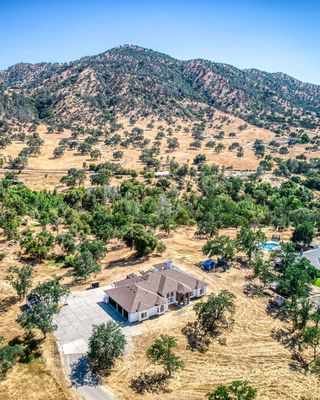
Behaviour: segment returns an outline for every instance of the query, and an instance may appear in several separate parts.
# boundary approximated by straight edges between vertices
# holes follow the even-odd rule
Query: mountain
[[[202,117],[216,109],[239,117],[252,124],[271,129],[285,129],[291,126],[314,129],[320,121],[320,86],[302,82],[282,73],[268,73],[254,69],[242,70],[226,64],[216,63],[200,59],[181,61],[155,51],[135,46],[125,45],[94,56],[87,57],[68,63],[17,64],[0,73],[0,113],[3,118],[14,118],[24,121],[43,121],[49,123],[62,122],[70,124],[93,126],[100,126],[120,115],[150,116],[155,115],[168,120],[176,116],[183,118]]]

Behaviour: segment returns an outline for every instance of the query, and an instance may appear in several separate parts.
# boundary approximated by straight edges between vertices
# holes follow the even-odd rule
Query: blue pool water
[[[279,244],[275,242],[269,241],[266,242],[260,245],[261,249],[270,251],[277,250],[275,249],[279,248]]]

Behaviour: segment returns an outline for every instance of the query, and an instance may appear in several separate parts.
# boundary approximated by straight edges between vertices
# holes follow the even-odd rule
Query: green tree
[[[275,273],[270,263],[271,262],[265,261],[263,258],[260,257],[256,258],[253,264],[253,276],[254,278],[258,278],[262,284],[263,288],[264,288],[269,284],[275,279]]]
[[[39,233],[34,235],[28,228],[27,230],[23,232],[23,236],[20,242],[21,247],[25,250],[26,253],[38,260],[46,259],[48,255],[54,244],[54,238],[52,234],[48,231],[44,230]]]
[[[293,325],[293,330],[303,331],[306,327],[311,315],[313,305],[309,299],[307,298],[298,299],[297,297],[293,297],[293,298],[287,301],[285,307],[288,313],[290,319]]]
[[[127,228],[123,236],[123,240],[127,246],[135,249],[138,257],[145,256],[153,252],[158,244],[158,240],[154,234],[150,231],[145,229],[143,225],[137,224],[133,224]]]
[[[171,377],[173,373],[184,367],[184,361],[172,351],[176,347],[177,341],[175,337],[167,335],[162,335],[157,339],[155,341],[147,351],[147,357],[152,361],[162,366],[163,366],[164,370],[168,377]]]
[[[196,313],[199,326],[206,333],[212,336],[218,335],[222,329],[227,329],[232,327],[233,323],[233,317],[235,310],[235,295],[230,292],[226,290],[222,290],[218,295],[214,294],[209,295],[208,299],[204,302],[200,302],[194,305],[194,309]]]
[[[17,238],[18,236],[18,228],[20,224],[19,218],[17,216],[16,212],[13,210],[7,210],[0,214],[0,226],[3,230],[3,232],[7,240],[12,240]]]
[[[98,325],[94,325],[92,334],[89,340],[89,348],[88,355],[94,368],[101,372],[108,370],[113,366],[115,359],[123,355],[124,350],[126,343],[125,337],[121,330],[120,326],[116,323],[112,321],[107,321],[109,322]]]
[[[215,256],[221,256],[226,262],[230,260],[234,257],[236,249],[236,245],[235,241],[228,236],[220,235],[222,236],[218,235],[212,239],[209,239],[202,249],[203,253],[210,257]]]
[[[246,381],[233,381],[230,385],[226,386],[227,385],[219,385],[214,392],[207,393],[208,400],[252,400],[256,398],[257,391]]]
[[[100,150],[96,149],[95,149],[90,152],[90,156],[92,160],[97,160],[97,159],[102,157],[102,154]]]
[[[71,168],[70,170],[69,168],[67,175],[62,177],[60,181],[61,183],[65,184],[69,187],[74,187],[78,183],[79,187],[80,186],[84,183],[86,177],[86,173],[85,170],[73,168]]]
[[[241,227],[241,228],[237,235],[237,241],[239,248],[243,250],[246,254],[250,263],[251,263],[252,259],[252,257],[260,251],[260,244],[266,240],[266,238],[265,234],[261,230],[255,231],[249,228],[245,227]]]
[[[70,232],[66,232],[57,236],[56,241],[67,254],[71,254],[75,252],[76,248],[76,245],[74,237]]]
[[[302,339],[302,340],[305,345],[312,348],[313,352],[313,360],[314,362],[317,356],[317,352],[320,342],[320,329],[316,326],[306,326],[303,332]]]
[[[94,257],[90,251],[85,251],[81,252],[74,258],[72,263],[75,275],[79,278],[86,280],[91,274],[100,272],[101,268],[100,264],[97,263]]]
[[[5,345],[0,347],[0,379],[4,379],[8,371],[16,364],[17,358],[18,357],[23,355],[24,351],[22,346],[18,345]],[[0,342],[3,341],[3,338],[0,338]]]
[[[42,333],[45,339],[48,333],[52,332],[57,328],[53,320],[54,314],[57,314],[58,309],[56,304],[51,304],[41,301],[33,305],[32,308],[25,312],[23,312],[18,316],[17,321],[21,326],[29,331],[33,329],[39,329]]]
[[[22,300],[25,296],[29,288],[30,289],[32,285],[32,279],[33,269],[30,265],[25,265],[21,267],[10,267],[8,271],[10,275],[8,275],[6,279],[9,281],[12,286],[16,291],[18,296],[19,296],[19,300]]]
[[[80,248],[80,252],[89,252],[91,253],[94,260],[97,261],[103,258],[107,252],[107,250],[105,246],[101,241],[93,240],[89,240],[82,242]]]
[[[99,185],[101,186],[108,185],[110,181],[110,171],[104,168],[100,169],[90,177],[92,185]]]
[[[66,285],[61,285],[62,276],[56,276],[51,279],[44,282],[40,283],[33,289],[31,293],[38,296],[41,301],[58,306],[58,303],[65,297],[69,294],[70,290]]]
[[[295,258],[293,262],[288,266],[278,278],[278,291],[285,296],[293,298],[294,297],[307,297],[310,291],[309,286],[313,281],[319,274],[318,270],[312,266],[308,260],[302,257],[303,258]]]
[[[315,233],[313,224],[307,221],[303,223],[298,225],[297,225],[293,232],[291,240],[292,240],[292,242],[301,246],[306,246],[310,245],[314,237]]]
[[[113,158],[116,160],[118,160],[122,158],[123,156],[123,151],[119,150],[114,152],[113,153]]]

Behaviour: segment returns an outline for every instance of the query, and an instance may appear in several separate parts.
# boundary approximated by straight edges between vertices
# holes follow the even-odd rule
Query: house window
[[[161,313],[164,312],[164,305],[161,305],[160,307],[160,311]]]
[[[200,288],[200,295],[203,295],[204,293],[204,288]]]
[[[141,319],[145,319],[149,316],[148,315],[147,311],[143,311],[145,312],[141,312],[140,317]]]

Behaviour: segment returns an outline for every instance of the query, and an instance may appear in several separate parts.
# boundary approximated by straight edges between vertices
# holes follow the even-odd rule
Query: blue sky
[[[96,54],[122,44],[135,44],[163,52],[180,59],[201,58],[228,63],[241,68],[253,67],[272,72],[282,71],[302,80],[320,84],[320,0],[200,0],[196,1],[190,0],[139,0],[133,1],[117,0],[0,0],[0,70],[19,62],[60,62],[71,61],[83,56]]]

